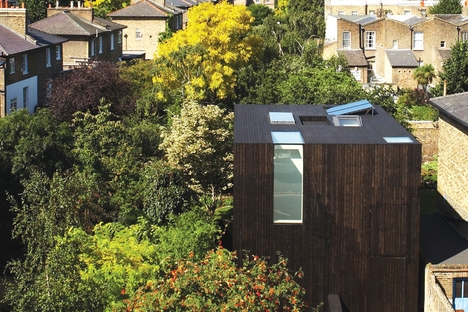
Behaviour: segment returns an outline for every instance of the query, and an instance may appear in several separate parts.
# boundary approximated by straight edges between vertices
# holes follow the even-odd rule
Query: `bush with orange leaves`
[[[269,265],[265,258],[255,256],[251,257],[247,256],[240,268],[236,266],[236,257],[234,253],[220,247],[207,253],[206,257],[198,262],[192,261],[191,256],[176,263],[172,270],[166,274],[165,278],[157,282],[148,284],[140,289],[130,298],[126,300],[127,311],[268,311],[317,311],[319,308],[309,308],[303,298],[306,291],[297,283],[297,279],[303,276],[302,270],[293,274],[287,270],[287,259],[279,255],[278,263]]]

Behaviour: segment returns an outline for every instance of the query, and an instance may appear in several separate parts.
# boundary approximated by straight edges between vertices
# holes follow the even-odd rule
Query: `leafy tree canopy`
[[[71,71],[65,72],[52,81],[52,87],[47,97],[46,101],[47,105],[55,116],[61,120],[71,121],[74,113],[79,111],[84,112],[97,113],[99,105],[104,97],[107,103],[112,103],[111,111],[119,115],[132,111],[135,104],[133,90],[129,88],[129,84],[122,76],[117,66],[107,62],[99,62],[81,66]]]
[[[264,19],[268,16],[274,14],[274,11],[267,6],[259,4],[252,4],[246,7],[251,12],[251,14],[254,19],[252,23],[252,26],[257,26],[262,24]]]
[[[461,14],[462,12],[462,5],[461,5],[459,0],[439,0],[438,3],[430,7],[429,8],[429,13],[432,14]]]
[[[105,18],[107,14],[125,7],[131,4],[131,0],[95,0],[89,1],[91,0],[86,0],[85,2],[85,6],[88,7],[93,7],[95,15],[100,17]]]
[[[468,41],[459,41],[452,47],[451,51],[450,58],[446,60],[442,67],[442,71],[439,73],[440,81],[436,88],[431,90],[434,96],[443,95],[444,87],[444,82],[446,82],[446,94],[453,94],[468,91]]]
[[[195,311],[303,311],[308,307],[303,298],[305,291],[295,280],[304,274],[300,271],[290,274],[287,268],[287,260],[280,256],[278,262],[270,265],[265,259],[254,256],[244,259],[242,267],[237,268],[235,253],[219,248],[209,252],[203,260],[197,261],[190,258],[178,261],[172,269],[162,280],[150,282],[127,300],[127,311],[152,311],[165,309],[175,311],[189,310]]]
[[[182,107],[180,114],[173,117],[171,121],[171,126],[165,129],[162,134],[163,138],[160,148],[164,150],[168,161],[171,166],[181,169],[185,176],[188,184],[195,190],[214,197],[222,190],[231,187],[233,172],[233,155],[232,151],[233,133],[233,113],[229,113],[215,105],[203,105],[193,102],[185,102]]]
[[[237,70],[251,61],[257,54],[261,45],[260,39],[249,34],[252,18],[245,6],[231,5],[224,1],[218,4],[206,2],[193,7],[189,10],[188,17],[189,22],[187,28],[174,34],[174,36],[159,45],[156,60],[158,67],[154,81],[160,88],[159,98],[168,100],[169,90],[179,90],[181,98],[189,98],[201,101],[215,101],[224,99],[233,95],[233,89],[236,83],[236,76]]]
[[[416,68],[413,73],[413,77],[418,83],[418,84],[422,86],[425,91],[427,91],[427,87],[433,80],[436,76],[435,68],[430,64],[426,64]]]

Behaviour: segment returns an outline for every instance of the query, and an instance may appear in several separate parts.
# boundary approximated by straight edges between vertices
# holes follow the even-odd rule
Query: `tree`
[[[462,12],[462,5],[461,5],[459,0],[440,0],[438,3],[430,7],[429,8],[429,13],[432,14],[461,14]]]
[[[431,90],[434,95],[443,95],[444,89],[444,85],[446,82],[446,94],[453,94],[468,91],[468,41],[459,41],[452,47],[450,56],[443,65],[442,70],[439,74],[440,80],[439,84],[435,89]]]
[[[95,15],[104,18],[106,18],[107,14],[125,7],[131,4],[131,0],[95,0],[89,1],[91,0],[86,0],[85,2],[85,6],[94,8],[93,9]]]
[[[251,14],[254,19],[252,23],[252,26],[257,26],[262,24],[264,19],[268,16],[274,14],[273,10],[267,6],[260,4],[251,4],[247,6],[247,10],[251,12]]]
[[[418,84],[422,86],[423,90],[427,91],[428,84],[430,84],[436,76],[435,70],[432,64],[426,64],[416,68],[413,73],[413,77],[418,83]]]
[[[84,112],[88,111],[94,114],[98,112],[98,107],[104,97],[107,103],[112,103],[111,110],[114,114],[121,115],[134,110],[135,102],[133,92],[128,83],[122,76],[117,66],[106,62],[99,62],[97,63],[83,65],[71,71],[64,72],[52,81],[52,87],[46,99],[47,105],[55,116],[61,120],[71,121],[74,113],[79,111]]]
[[[233,96],[237,78],[237,71],[248,63],[257,55],[260,45],[260,39],[249,34],[252,18],[245,6],[232,5],[224,1],[218,4],[210,2],[205,2],[191,8],[188,13],[189,24],[186,29],[176,32],[173,37],[162,43],[158,47],[158,53],[156,57],[157,67],[157,73],[154,79],[159,91],[159,98],[170,101],[170,90],[179,90],[179,97],[211,102],[219,101]]]
[[[164,129],[162,134],[163,140],[160,146],[165,152],[169,164],[175,168],[180,168],[184,174],[187,182],[195,190],[215,198],[221,191],[231,187],[233,172],[233,154],[232,150],[233,138],[233,113],[229,113],[215,105],[201,105],[194,102],[185,102],[182,107],[180,114],[172,118],[170,128]]]
[[[183,311],[187,310],[194,311],[301,311],[307,310],[307,305],[303,299],[305,291],[295,280],[303,277],[301,270],[291,275],[287,268],[287,260],[279,255],[278,263],[269,265],[266,259],[255,256],[244,259],[242,267],[237,268],[235,254],[221,248],[209,252],[202,261],[195,261],[192,254],[186,259],[178,261],[172,269],[166,273],[164,279],[150,282],[127,300],[127,311],[151,311],[160,310]]]
[[[18,2],[24,3],[25,7],[27,10],[27,14],[31,21],[31,23],[33,23],[41,19],[43,19],[47,17],[47,8],[48,4],[50,4],[54,2],[50,0],[23,0]]]

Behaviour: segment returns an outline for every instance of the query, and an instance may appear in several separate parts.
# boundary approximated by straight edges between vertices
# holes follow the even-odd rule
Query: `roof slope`
[[[455,94],[446,96],[434,98],[430,100],[430,103],[440,111],[440,113],[454,120],[464,127],[468,129],[468,92],[463,93]]]
[[[420,144],[415,138],[379,106],[374,106],[376,115],[360,115],[362,122],[362,127],[351,127],[335,126],[333,122],[333,116],[329,115],[326,110],[334,106],[314,105],[235,105],[234,143],[251,143],[255,144],[262,143],[272,143],[271,131],[300,131],[304,140],[304,144],[390,144],[383,137],[406,137],[411,139],[412,143],[404,143],[407,144]],[[291,112],[296,123],[290,124],[274,124],[270,123],[269,116],[269,112]]]
[[[32,37],[36,41],[39,46],[43,46],[52,45],[63,43],[64,42],[69,40],[55,35],[48,34],[44,32],[38,30],[32,29],[28,29],[28,30],[27,34]]]
[[[337,52],[342,55],[346,58],[348,62],[348,66],[353,67],[355,66],[360,67],[367,67],[368,65],[366,58],[362,49],[341,49],[337,51]]]
[[[150,1],[143,0],[126,7],[116,11],[109,13],[108,16],[113,18],[118,17],[122,18],[125,17],[133,17],[156,18],[168,18],[170,14],[175,14],[179,13],[174,10],[167,7],[162,6],[154,2]]]
[[[0,25],[0,50],[3,54],[10,55],[23,52],[29,51],[40,47],[29,41],[23,36],[21,36],[15,32],[12,31],[5,27]]]
[[[74,14],[69,11],[63,11],[29,25],[30,28],[42,31],[49,34],[64,36],[87,36],[94,35],[97,33],[104,33],[114,29],[123,29],[125,26],[95,17],[94,22],[90,22],[79,16]]]
[[[416,58],[411,50],[400,49],[398,50],[386,50],[386,54],[389,61],[392,67],[406,67],[404,68],[413,67],[418,67],[419,64]]]

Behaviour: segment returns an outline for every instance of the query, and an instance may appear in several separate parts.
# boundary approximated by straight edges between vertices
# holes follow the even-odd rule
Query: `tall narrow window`
[[[91,42],[90,55],[93,56],[95,55],[95,42],[92,38]]]
[[[137,28],[135,33],[136,37],[135,36],[136,40],[140,40],[142,36],[141,31],[139,28]]]
[[[27,108],[28,106],[29,94],[29,90],[28,86],[24,87],[23,88],[23,108]]]
[[[273,183],[274,188],[273,193],[273,219],[274,223],[302,223],[303,219],[303,147],[304,141],[300,132],[277,131],[271,133],[274,146],[274,157],[273,161],[274,179]]]
[[[61,58],[61,46],[59,45],[58,44],[55,48],[56,60],[60,60]]]
[[[46,67],[51,67],[51,52],[50,48],[46,48]]]
[[[120,29],[118,32],[118,44],[121,44],[122,42],[122,32]]]
[[[16,98],[12,98],[10,101],[10,111],[16,111],[17,109],[17,98],[15,97]]]
[[[398,49],[398,40],[393,40],[393,49]]]
[[[27,74],[28,74],[28,55],[26,54],[25,53],[22,57],[22,71],[24,75]]]
[[[468,32],[461,32],[461,37],[462,41],[467,41],[468,39]]]
[[[376,47],[376,32],[374,31],[367,31],[365,35],[366,40],[365,43],[365,47],[369,49],[375,49]]]
[[[343,48],[350,48],[351,46],[351,33],[349,31],[345,31],[342,33],[343,39]]]
[[[10,74],[14,74],[15,72],[15,58],[13,57],[9,59],[9,64]]]
[[[101,36],[99,36],[99,54],[102,54],[103,52],[103,37]]]
[[[113,32],[110,36],[110,49],[113,50],[115,49],[114,42],[114,34]]]
[[[423,40],[423,32],[414,32],[414,44],[413,49],[418,50],[422,50],[424,49]]]

